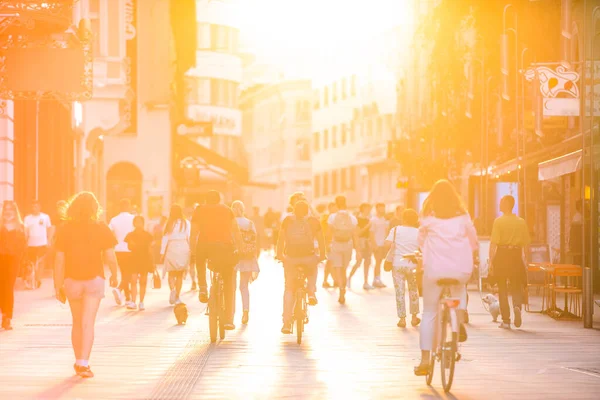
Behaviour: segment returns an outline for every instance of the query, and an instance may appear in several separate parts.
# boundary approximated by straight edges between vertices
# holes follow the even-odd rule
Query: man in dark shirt
[[[221,194],[216,191],[209,191],[206,195],[206,204],[197,207],[192,218],[192,256],[195,260],[200,293],[199,300],[203,303],[208,302],[208,294],[205,269],[208,261],[210,269],[218,270],[223,277],[225,294],[225,306],[227,318],[225,329],[230,330],[235,329],[233,322],[233,317],[235,309],[235,281],[236,251],[244,245],[234,214],[230,208],[221,203]]]
[[[397,226],[400,226],[402,223],[402,214],[405,208],[404,206],[400,205],[396,207],[395,212],[394,214],[390,220],[390,230]]]

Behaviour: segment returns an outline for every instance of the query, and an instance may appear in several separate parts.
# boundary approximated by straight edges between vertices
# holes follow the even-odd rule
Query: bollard
[[[590,267],[584,267],[583,270],[583,299],[582,303],[583,307],[583,316],[584,328],[593,328],[593,309],[594,305],[593,296],[593,291],[592,272]]]

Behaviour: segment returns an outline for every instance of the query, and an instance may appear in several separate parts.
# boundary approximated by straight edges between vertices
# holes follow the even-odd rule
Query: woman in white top
[[[402,224],[393,228],[389,233],[385,243],[386,248],[392,246],[393,258],[392,262],[393,268],[392,272],[396,294],[396,303],[397,313],[399,320],[397,327],[406,328],[405,288],[408,283],[410,305],[410,312],[412,315],[411,323],[413,327],[419,324],[421,320],[417,316],[419,312],[419,297],[416,276],[414,272],[416,266],[402,256],[413,253],[419,249],[418,238],[418,227],[419,221],[418,214],[413,209],[405,209],[402,215]]]
[[[240,259],[235,269],[240,272],[240,278],[239,289],[241,294],[243,309],[242,324],[247,324],[249,317],[249,293],[248,286],[258,277],[259,271],[259,267],[257,259],[260,250],[257,245],[257,233],[253,222],[244,216],[245,206],[241,201],[234,201],[232,204],[232,210],[236,218],[246,249],[240,253]]]
[[[170,214],[166,224],[162,240],[161,249],[161,257],[166,270],[169,274],[169,284],[171,289],[170,298],[170,304],[177,304],[181,303],[180,294],[184,275],[188,267],[190,259],[190,246],[189,242],[190,236],[191,226],[190,222],[185,219],[181,206],[176,204],[171,207]]]
[[[467,334],[464,324],[466,314],[467,296],[466,285],[473,271],[474,260],[473,254],[478,248],[478,242],[475,228],[460,196],[452,184],[446,180],[440,180],[433,187],[423,206],[422,214],[419,231],[419,246],[422,250],[424,271],[423,284],[423,319],[420,332],[421,362],[415,369],[415,374],[419,376],[426,375],[429,367],[431,351],[434,345],[434,338],[439,300],[443,289],[436,283],[441,279],[454,279],[458,281],[457,285],[450,287],[451,295],[460,299],[458,317],[460,325],[459,341],[464,342],[467,338]]]

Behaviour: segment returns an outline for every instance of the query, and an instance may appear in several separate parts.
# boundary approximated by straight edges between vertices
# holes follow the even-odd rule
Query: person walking
[[[359,213],[357,217],[358,234],[358,241],[359,245],[356,254],[356,261],[348,277],[347,288],[351,289],[351,279],[357,270],[364,263],[364,279],[363,290],[370,290],[374,288],[368,283],[369,271],[373,256],[370,238],[371,219],[370,215],[371,211],[371,204],[363,203],[359,208]]]
[[[96,315],[105,291],[104,265],[107,264],[111,272],[110,285],[114,287],[117,285],[117,261],[114,249],[117,242],[110,229],[103,223],[99,222],[100,208],[96,197],[91,192],[81,192],[70,200],[66,208],[66,224],[57,232],[54,283],[58,301],[64,302],[68,300],[72,318],[71,340],[76,361],[74,365],[75,372],[81,377],[90,378],[94,376],[89,364],[94,339]]]
[[[254,223],[244,215],[245,209],[244,203],[240,201],[234,201],[232,204],[232,210],[236,218],[243,241],[245,245],[245,249],[240,254],[240,259],[236,267],[236,271],[240,273],[239,289],[241,294],[243,311],[242,320],[242,324],[247,324],[249,320],[249,307],[250,303],[249,296],[249,290],[248,286],[257,278],[260,271],[258,261],[258,256],[260,252],[257,239],[258,235]]]
[[[189,265],[191,252],[190,245],[191,223],[185,219],[181,206],[175,204],[171,206],[170,214],[164,231],[161,248],[161,257],[168,273],[169,284],[171,291],[170,293],[169,304],[181,304],[180,295],[184,276]]]
[[[152,252],[153,235],[145,230],[145,221],[143,217],[138,215],[133,219],[134,230],[125,237],[125,240],[131,253],[131,270],[132,274],[130,283],[131,285],[131,301],[126,308],[131,309],[135,309],[138,292],[138,281],[139,283],[139,304],[138,309],[141,311],[145,310],[144,302],[147,286],[148,274],[153,273],[155,269]]]
[[[345,297],[347,282],[347,278],[346,271],[352,257],[352,253],[353,249],[358,250],[358,245],[357,228],[358,222],[356,217],[347,210],[347,202],[345,196],[338,196],[335,200],[338,211],[330,215],[328,219],[328,223],[331,228],[332,236],[331,250],[329,257],[335,273],[336,281],[339,287],[339,297],[338,302],[345,305]]]
[[[417,326],[421,321],[418,317],[419,309],[419,296],[415,269],[417,266],[413,264],[403,256],[407,254],[412,254],[419,249],[418,238],[419,217],[416,211],[412,209],[405,209],[402,214],[402,224],[393,228],[386,239],[385,245],[386,249],[390,249],[392,256],[392,273],[396,295],[396,303],[397,315],[399,319],[397,326],[401,328],[406,328],[406,310],[405,289],[408,284],[409,295],[410,311],[412,317],[411,323],[413,327]]]
[[[6,330],[12,330],[11,321],[13,317],[14,301],[14,287],[19,268],[19,265],[25,250],[26,242],[24,227],[16,203],[12,201],[4,201],[2,207],[2,212],[0,216],[0,313],[2,317],[1,327]]]
[[[439,307],[439,301],[443,288],[436,283],[442,279],[453,279],[459,282],[449,288],[452,296],[461,300],[457,311],[459,327],[459,342],[467,341],[467,332],[464,325],[466,317],[467,297],[466,284],[472,275],[474,263],[474,258],[473,254],[478,248],[477,234],[463,201],[454,186],[447,180],[441,180],[435,183],[423,205],[422,217],[420,223],[418,242],[423,254],[423,310],[420,334],[421,362],[414,370],[415,375],[420,376],[426,375],[429,369],[431,352],[434,345],[434,336]]]
[[[386,252],[384,247],[386,238],[389,232],[389,222],[386,218],[386,206],[382,202],[375,205],[376,215],[371,218],[370,224],[371,244],[375,260],[373,287],[378,288],[383,288],[387,286],[381,281],[381,266],[386,256]]]
[[[32,214],[26,216],[24,220],[25,233],[27,240],[27,256],[28,260],[33,266],[34,270],[35,282],[31,282],[38,287],[41,285],[41,279],[39,278],[40,266],[40,262],[47,254],[48,248],[51,242],[52,226],[51,221],[49,216],[41,211],[41,206],[40,202],[36,200],[32,206]],[[30,285],[27,280],[27,285]]]
[[[332,202],[327,205],[327,212],[322,213],[320,221],[322,230],[324,235],[324,240],[325,240],[327,260],[325,262],[324,271],[324,275],[322,287],[325,288],[337,287],[337,283],[335,281],[335,277],[329,256],[331,249],[331,241],[332,243],[331,230],[328,221],[330,215],[338,211],[336,204]],[[329,277],[332,276],[334,280],[333,286],[329,282]]]
[[[132,274],[131,261],[131,254],[127,244],[124,240],[127,235],[133,231],[133,220],[135,215],[131,211],[131,201],[125,198],[120,201],[119,205],[120,213],[110,220],[109,227],[115,236],[118,243],[115,249],[118,264],[121,274],[121,281],[118,287],[113,287],[112,292],[116,303],[121,306],[125,300],[127,306],[132,307],[136,304],[131,302],[130,283],[130,279]]]
[[[512,213],[516,202],[513,196],[508,195],[503,197],[500,202],[500,211],[504,214],[495,220],[493,224],[489,254],[493,271],[493,277],[497,283],[501,315],[503,320],[499,327],[505,329],[511,329],[511,315],[508,298],[508,286],[506,282],[510,282],[514,315],[514,323],[517,328],[521,326],[522,322],[521,308],[524,300],[524,288],[527,283],[526,270],[524,262],[524,248],[531,243],[528,228],[524,219]]]

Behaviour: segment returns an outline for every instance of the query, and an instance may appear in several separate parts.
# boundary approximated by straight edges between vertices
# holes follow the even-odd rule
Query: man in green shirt
[[[493,266],[493,275],[498,285],[500,308],[503,321],[499,328],[511,329],[511,316],[508,298],[507,282],[510,281],[512,299],[514,311],[514,323],[516,327],[520,327],[522,323],[521,310],[524,297],[523,289],[527,282],[526,269],[523,261],[524,249],[530,242],[529,232],[525,220],[512,213],[516,202],[514,197],[509,195],[502,198],[500,202],[500,209],[503,214],[494,221],[492,232],[489,258]]]

